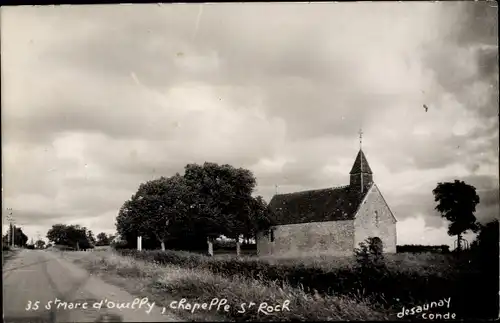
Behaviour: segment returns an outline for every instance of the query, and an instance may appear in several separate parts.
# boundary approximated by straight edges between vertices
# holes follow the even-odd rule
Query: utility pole
[[[7,215],[7,219],[10,223],[11,234],[9,234],[9,237],[11,241],[11,246],[14,247],[15,245],[15,228],[13,224],[14,223],[13,214],[12,208],[7,208],[8,213]]]

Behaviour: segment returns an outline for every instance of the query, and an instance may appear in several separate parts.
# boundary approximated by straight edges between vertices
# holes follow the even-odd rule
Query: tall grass
[[[323,295],[307,293],[303,288],[292,287],[290,284],[265,281],[240,274],[229,276],[218,275],[206,268],[189,267],[171,264],[160,264],[154,261],[148,262],[136,258],[106,253],[91,253],[73,252],[66,255],[69,259],[82,265],[93,273],[104,276],[139,296],[147,295],[167,307],[171,302],[186,298],[188,302],[210,302],[213,298],[226,299],[230,307],[227,312],[223,311],[214,312],[198,311],[194,313],[183,310],[173,310],[174,314],[181,315],[186,319],[195,321],[206,320],[270,321],[280,321],[299,320],[303,321],[332,320],[387,320],[390,316],[374,309],[368,300],[363,300],[355,297]],[[289,300],[288,310],[271,313],[258,312],[259,305],[265,301],[269,305],[281,304]],[[247,309],[250,302],[257,303],[251,309]],[[241,304],[246,304],[246,312],[242,312]],[[197,256],[183,254],[188,258]]]
[[[450,290],[453,286],[455,272],[451,263],[451,259],[442,257],[438,261],[434,255],[426,255],[435,261],[426,261],[408,255],[389,258],[386,262],[386,270],[380,273],[361,273],[355,266],[354,260],[348,257],[297,258],[265,259],[251,258],[209,257],[202,255],[185,252],[171,251],[149,251],[123,250],[119,252],[123,255],[161,264],[174,264],[186,268],[199,268],[206,269],[216,274],[228,277],[238,275],[265,281],[275,281],[303,287],[306,291],[316,291],[322,294],[343,294],[350,295],[352,291],[363,290],[368,294],[379,295],[381,299],[394,298],[402,302],[406,301],[411,302],[429,295],[429,291]],[[409,290],[401,290],[401,284],[405,285]]]
[[[308,320],[331,319],[371,319],[374,315],[383,319],[400,311],[403,306],[407,308],[450,297],[452,309],[460,319],[475,318],[489,318],[498,306],[493,297],[498,297],[498,291],[490,288],[498,277],[486,264],[465,253],[459,256],[430,253],[385,255],[383,266],[374,270],[357,266],[354,258],[344,257],[267,258],[218,256],[212,257],[181,251],[151,251],[121,250],[112,256],[107,253],[89,253],[95,260],[89,267],[112,276],[140,279],[141,292],[153,290],[154,295],[171,295],[200,301],[220,297],[226,298],[235,304],[258,296],[265,302],[264,295],[268,295],[268,300],[280,300],[286,295],[292,296],[295,313],[280,314],[280,318]],[[247,314],[240,318],[238,313],[230,312],[228,318],[242,320],[279,320],[273,315],[258,317]],[[361,307],[351,306],[358,301]]]
[[[150,251],[122,250],[120,254],[158,264],[175,265],[183,268],[204,270],[226,278],[238,276],[259,281],[266,285],[287,286],[301,289],[310,295],[357,297],[367,300],[373,304],[377,304],[376,308],[392,312],[399,310],[403,306],[411,307],[445,298],[452,297],[452,307],[459,317],[468,318],[486,314],[476,309],[484,307],[491,295],[483,295],[480,288],[491,285],[492,278],[478,268],[470,265],[467,255],[457,258],[452,255],[431,253],[387,255],[384,260],[384,266],[376,270],[370,270],[357,268],[353,259],[346,257],[301,258],[263,259],[248,257],[237,258],[223,257],[210,257],[185,252],[169,251]],[[471,303],[477,304],[475,309],[467,305]]]

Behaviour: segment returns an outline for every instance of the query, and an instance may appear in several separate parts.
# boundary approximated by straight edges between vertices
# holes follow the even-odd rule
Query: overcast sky
[[[454,241],[446,233],[446,225],[435,211],[432,190],[438,182],[460,179],[477,187],[481,200],[476,216],[482,221],[499,214],[498,180],[498,72],[497,9],[486,3],[364,2],[338,4],[276,4],[104,5],[41,7],[1,7],[3,207],[12,207],[16,221],[30,237],[43,236],[54,223],[82,224],[97,232],[115,232],[114,222],[120,207],[137,189],[140,183],[155,177],[173,175],[189,163],[217,162],[252,169],[257,179],[257,193],[269,201],[278,185],[281,193],[349,184],[349,172],[359,147],[358,130],[363,127],[363,148],[374,174],[374,179],[398,219],[398,244],[442,244]]]

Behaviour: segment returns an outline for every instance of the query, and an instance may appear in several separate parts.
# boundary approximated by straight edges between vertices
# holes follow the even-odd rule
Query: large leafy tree
[[[47,238],[55,244],[85,249],[91,247],[91,241],[89,241],[89,236],[86,228],[79,225],[75,225],[55,224],[47,233]]]
[[[66,225],[62,224],[56,224],[52,226],[52,227],[47,233],[47,238],[55,244],[60,245],[67,245],[68,239],[67,234]]]
[[[143,236],[143,242],[150,240],[148,235],[141,230],[142,226],[140,214],[134,209],[133,201],[137,198],[134,194],[129,200],[125,201],[119,211],[115,224],[119,235],[121,239],[127,242],[127,246],[131,248],[136,246],[136,240],[138,236]]]
[[[267,229],[273,224],[270,215],[271,214],[267,204],[261,196],[254,197],[248,196],[244,199],[245,203],[239,210],[238,209],[232,222],[231,235],[228,236],[237,241],[237,253],[239,257],[240,248],[239,239],[242,238],[248,240],[256,237],[257,232]]]
[[[253,201],[251,212],[250,225],[249,229],[246,234],[246,238],[254,238],[259,231],[266,230],[271,226],[275,224],[272,219],[272,213],[268,205],[265,201],[262,196],[257,196]]]
[[[137,192],[123,205],[117,218],[117,232],[129,241],[139,235],[153,238],[165,248],[165,243],[174,240],[206,240],[210,242],[221,235],[237,239],[241,236],[246,237],[253,237],[259,226],[263,223],[267,223],[267,205],[261,197],[253,198],[252,193],[256,184],[253,174],[248,170],[233,167],[229,165],[220,165],[213,163],[206,163],[202,165],[192,164],[187,165],[183,176],[177,174],[169,178],[164,177],[141,184]]]
[[[452,236],[457,235],[457,251],[459,252],[462,248],[462,237],[465,232],[469,230],[476,232],[479,228],[474,214],[476,210],[476,206],[480,201],[479,197],[476,192],[476,188],[462,181],[456,180],[453,182],[438,183],[437,187],[433,191],[435,199],[438,203],[435,209],[445,218],[450,222],[448,229],[448,234]]]
[[[255,205],[252,194],[256,184],[255,178],[250,171],[242,168],[235,168],[230,165],[220,165],[213,163],[205,163],[202,165],[192,164],[186,165],[184,177],[191,192],[191,212],[193,217],[195,217],[197,226],[195,229],[197,233],[207,237],[209,241],[222,235],[236,239],[242,235],[247,234],[250,227],[242,224],[248,223],[251,219],[252,214],[251,210]]]
[[[261,231],[266,229],[273,224],[271,220],[271,214],[267,204],[264,200],[262,196],[258,196],[249,198],[246,205],[240,212],[239,217],[235,219],[235,223],[234,224],[238,231],[237,232],[245,239],[250,239],[255,238],[257,232]]]
[[[184,181],[183,177],[178,174],[169,178],[163,177],[141,184],[136,194],[133,195],[130,200],[126,201],[120,211],[117,221],[117,230],[121,236],[125,237],[136,236],[142,236],[151,239],[155,239],[161,246],[163,251],[165,248],[165,244],[169,239],[177,237],[180,232],[188,230],[189,221],[188,216],[190,208],[189,197],[189,190]]]
[[[165,250],[165,242],[170,238],[177,235],[181,230],[186,228],[187,221],[187,211],[189,206],[188,197],[188,189],[184,182],[183,177],[178,174],[170,178],[162,177],[160,179],[151,181],[141,185],[137,193],[137,198],[133,200],[133,208],[138,212],[143,215],[141,223],[141,231],[147,231],[151,233],[161,245],[162,250]]]

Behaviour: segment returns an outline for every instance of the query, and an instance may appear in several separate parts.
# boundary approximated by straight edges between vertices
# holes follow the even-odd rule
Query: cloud
[[[3,184],[5,204],[16,210],[17,217],[27,226],[35,218],[30,234],[38,230],[46,231],[55,220],[79,221],[100,230],[112,231],[119,207],[147,179],[181,173],[187,163],[219,162],[252,169],[258,180],[256,192],[269,201],[275,191],[288,192],[349,184],[349,172],[359,147],[357,132],[363,127],[363,147],[373,171],[375,180],[400,220],[423,219],[426,228],[445,230],[439,216],[435,214],[432,190],[438,182],[464,178],[477,187],[482,201],[478,208],[477,219],[488,219],[497,211],[498,169],[498,48],[496,11],[480,3],[412,3],[264,4],[158,5],[105,5],[53,7],[11,7],[2,9],[2,112]]]

